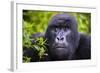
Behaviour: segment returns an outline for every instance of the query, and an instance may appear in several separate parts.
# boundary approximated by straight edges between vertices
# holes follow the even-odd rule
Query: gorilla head
[[[50,22],[47,29],[45,36],[47,40],[48,48],[48,54],[52,60],[67,60],[74,59],[75,54],[74,56],[74,54],[78,46],[79,41],[80,37],[80,36],[77,29],[77,23],[76,19],[72,16],[68,14],[58,14],[54,16]]]

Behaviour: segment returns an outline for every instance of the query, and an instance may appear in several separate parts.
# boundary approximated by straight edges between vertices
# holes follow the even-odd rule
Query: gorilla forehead
[[[63,13],[65,14],[56,14],[54,17],[54,19],[62,18],[63,19],[67,19],[72,17],[72,16],[66,13],[67,14]]]
[[[63,14],[56,14],[52,19],[49,25],[57,25],[61,23],[62,24],[67,23],[67,21],[68,21],[73,24],[75,25],[77,25],[77,22],[74,16],[73,16],[69,14],[65,13]],[[74,22],[75,23],[73,23],[73,22]]]

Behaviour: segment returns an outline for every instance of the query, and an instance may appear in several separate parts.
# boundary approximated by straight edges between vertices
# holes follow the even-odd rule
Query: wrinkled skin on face
[[[47,38],[48,50],[48,54],[52,60],[69,60],[74,59],[75,55],[74,55],[77,48],[79,44],[78,45],[80,37],[80,36],[77,30],[77,23],[76,19],[72,16],[68,14],[59,14],[55,16],[54,16],[50,22],[47,29],[45,36],[46,40]]]

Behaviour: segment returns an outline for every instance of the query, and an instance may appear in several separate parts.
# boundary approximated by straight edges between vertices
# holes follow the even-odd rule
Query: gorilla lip
[[[61,46],[57,46],[54,48],[65,48],[67,47]]]

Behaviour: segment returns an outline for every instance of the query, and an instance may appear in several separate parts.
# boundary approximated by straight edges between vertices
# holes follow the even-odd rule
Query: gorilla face
[[[55,16],[54,16],[49,24],[49,25],[46,32],[45,36],[47,40],[47,44],[49,44],[48,47],[48,53],[51,59],[54,60],[67,60],[74,59],[75,54],[74,56],[74,54],[78,46],[79,41],[80,37],[78,32],[77,29],[77,23],[75,19],[75,18],[70,15],[66,14],[59,14]]]

